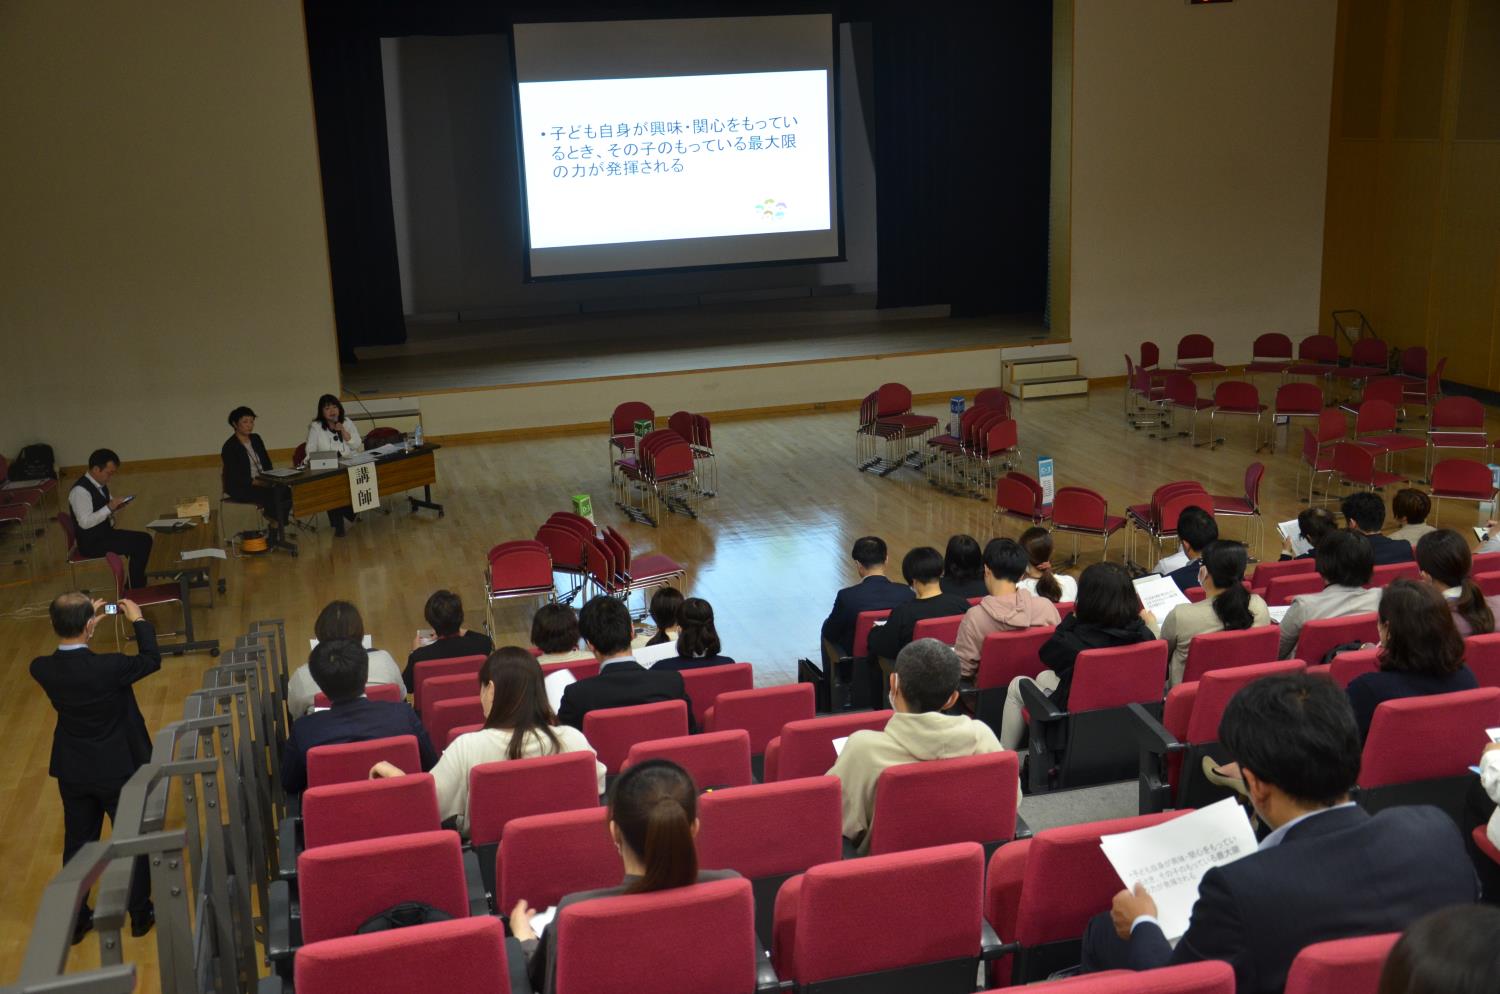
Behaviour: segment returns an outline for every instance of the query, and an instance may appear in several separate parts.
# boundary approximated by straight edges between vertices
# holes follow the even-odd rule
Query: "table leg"
[[[437,511],[440,518],[446,515],[443,504],[432,501],[431,489],[431,485],[428,484],[424,486],[424,499],[419,499],[413,497],[409,498],[414,513],[417,508],[424,508]]]

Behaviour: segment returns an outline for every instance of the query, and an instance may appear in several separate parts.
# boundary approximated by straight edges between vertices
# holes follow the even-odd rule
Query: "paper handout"
[[[843,750],[849,739],[849,736],[834,738],[831,743],[834,749],[836,756],[841,756]]]
[[[362,639],[362,646],[368,651],[373,648],[372,636],[366,632]],[[310,650],[316,648],[318,644],[318,639],[314,638],[309,638]]]
[[[1291,552],[1294,557],[1303,555],[1312,550],[1311,546],[1302,535],[1298,521],[1294,518],[1288,521],[1282,522],[1276,526],[1282,538],[1291,541]]]
[[[1154,574],[1149,574],[1133,581],[1137,594],[1145,608],[1151,611],[1160,622],[1176,607],[1190,602],[1174,580],[1168,577]]]
[[[261,475],[266,477],[279,479],[295,477],[301,474],[301,470],[294,468],[275,468],[262,471]]]
[[[1270,606],[1267,610],[1272,622],[1279,625],[1290,609],[1291,605],[1280,605],[1278,606]]]
[[[676,638],[667,642],[634,650],[633,656],[642,667],[649,668],[660,660],[674,657],[678,655]]]
[[[180,555],[181,561],[190,561],[209,558],[228,559],[225,550],[221,548],[205,548],[203,549],[183,551]]]
[[[1164,576],[1187,565],[1191,561],[1185,552],[1178,551],[1160,559],[1153,568],[1153,573]]]
[[[577,681],[571,671],[562,668],[549,674],[544,679],[544,686],[549,704],[554,713],[559,710],[564,692],[567,687]]]
[[[1139,830],[1101,837],[1101,847],[1126,888],[1142,883],[1157,905],[1157,919],[1167,940],[1174,942],[1186,932],[1201,879],[1210,868],[1227,864],[1257,850],[1257,844],[1247,816],[1237,800],[1229,798],[1161,824]]]

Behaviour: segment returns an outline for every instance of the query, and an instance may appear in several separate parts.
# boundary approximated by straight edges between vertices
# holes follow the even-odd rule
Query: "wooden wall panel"
[[[1447,191],[1442,204],[1434,262],[1434,349],[1451,355],[1450,366],[1459,366],[1454,378],[1478,383],[1477,374],[1483,370],[1485,386],[1500,389],[1496,334],[1497,295],[1500,291],[1500,187],[1495,186],[1500,173],[1500,142],[1484,143],[1455,143],[1450,156]],[[1489,185],[1489,197],[1474,197],[1471,192]]]

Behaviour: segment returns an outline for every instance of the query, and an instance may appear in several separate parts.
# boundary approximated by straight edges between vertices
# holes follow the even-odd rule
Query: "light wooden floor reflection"
[[[856,536],[877,533],[889,542],[894,574],[905,551],[918,543],[942,547],[949,535],[963,530],[983,541],[997,532],[988,502],[945,495],[906,469],[886,479],[854,471],[852,412],[716,424],[720,496],[703,502],[698,521],[670,514],[658,529],[630,522],[610,504],[604,438],[591,435],[444,448],[439,454],[438,499],[446,502],[448,516],[368,513],[345,540],[333,540],[328,528],[301,537],[301,556],[234,560],[227,564],[228,595],[199,615],[208,634],[229,641],[255,618],[284,617],[295,646],[325,601],[341,596],[359,605],[375,643],[404,658],[430,591],[445,586],[464,596],[470,625],[483,624],[482,571],[485,550],[499,541],[530,536],[550,512],[568,508],[570,494],[590,493],[600,521],[615,525],[640,552],[661,551],[689,566],[686,590],[713,602],[726,654],[755,663],[760,685],[793,679],[796,658],[815,654],[819,628],[837,588],[854,578],[847,551]],[[1252,452],[1251,427],[1240,418],[1222,426],[1228,443],[1216,450],[1157,440],[1123,426],[1119,388],[1084,397],[1034,401],[1018,409],[1025,467],[1033,473],[1038,455],[1055,458],[1058,485],[1081,484],[1102,491],[1115,514],[1169,479],[1198,478],[1214,493],[1240,494],[1245,467],[1259,457],[1269,465],[1262,497],[1268,513],[1264,554],[1275,556],[1274,523],[1296,514],[1296,455],[1283,446],[1272,456]],[[65,571],[30,586],[14,568],[0,577],[20,582],[0,589],[8,693],[0,696],[0,792],[0,864],[4,869],[7,899],[0,903],[0,980],[15,976],[40,892],[59,866],[61,815],[55,785],[46,774],[54,715],[25,668],[32,657],[54,647],[44,610],[25,621],[13,617],[21,608],[40,608],[67,584]],[[217,492],[217,469],[132,472],[129,435],[99,437],[127,458],[113,487],[140,496],[121,522],[138,527],[178,496]],[[137,686],[141,706],[153,727],[174,719],[210,659],[199,655],[166,659],[162,672]],[[530,609],[512,606],[498,611],[498,642],[525,642]],[[1464,527],[1474,521],[1473,505],[1444,507],[1441,523]],[[75,970],[97,962],[97,944],[91,936],[71,957]],[[1084,539],[1082,565],[1099,559],[1099,541]],[[1421,454],[1415,452],[1397,466],[1420,476]],[[1243,537],[1244,522],[1232,519],[1222,526],[1229,537]],[[127,958],[155,955],[127,937]],[[1109,549],[1115,559],[1126,550],[1119,535]],[[1057,561],[1065,559],[1072,540],[1061,538]],[[155,989],[155,978],[143,975],[140,990]],[[102,629],[100,640],[112,646],[112,630]],[[290,445],[296,439],[267,439],[273,445]]]

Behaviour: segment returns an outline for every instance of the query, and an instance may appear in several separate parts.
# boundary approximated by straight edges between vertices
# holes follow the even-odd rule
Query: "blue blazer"
[[[821,627],[822,638],[838,648],[843,656],[851,653],[857,615],[865,611],[890,609],[915,598],[911,588],[880,575],[872,575],[864,578],[860,583],[841,589],[836,596],[832,611]]]
[[[1357,807],[1328,810],[1292,827],[1279,845],[1210,870],[1202,880],[1189,928],[1173,951],[1159,927],[1147,921],[1136,927],[1129,942],[1129,967],[1139,970],[1204,960],[1227,960],[1235,970],[1237,994],[1280,994],[1292,962],[1299,950],[1310,944],[1340,938],[1401,931],[1424,914],[1454,904],[1475,903],[1479,886],[1457,827],[1444,813],[1428,805],[1389,808],[1373,816]]]
[[[431,770],[439,757],[415,711],[405,702],[373,701],[362,697],[357,700],[333,705],[330,709],[309,714],[294,721],[282,757],[282,781],[286,793],[299,793],[305,789],[307,777],[306,759],[308,751],[317,746],[364,741],[393,736],[414,735],[417,739],[422,770]]]

